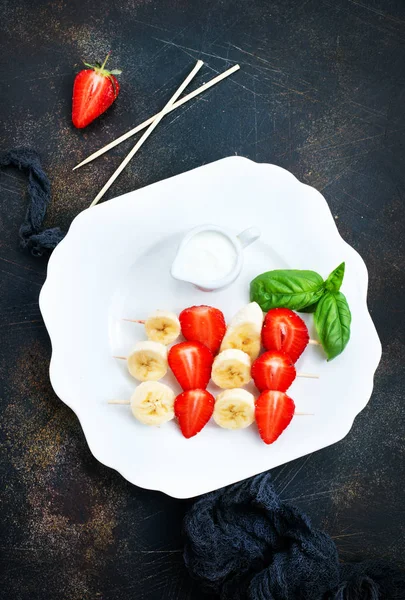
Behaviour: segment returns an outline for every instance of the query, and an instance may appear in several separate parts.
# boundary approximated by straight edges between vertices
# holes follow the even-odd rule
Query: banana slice
[[[261,332],[264,316],[260,307],[255,301],[242,308],[235,316],[234,316],[229,325],[221,345],[221,351],[233,348],[246,352],[253,361],[258,357],[261,347]]]
[[[166,345],[170,344],[176,340],[180,334],[181,328],[179,319],[174,313],[167,311],[157,310],[147,318],[145,322],[145,330],[149,340]]]
[[[168,366],[167,355],[167,347],[163,344],[152,341],[141,341],[136,344],[132,352],[129,356],[127,360],[128,369],[131,375],[140,381],[156,381],[160,379],[166,374]]]
[[[214,420],[220,427],[230,429],[240,429],[245,428],[253,423],[255,416],[255,402],[253,394],[243,389],[236,388],[234,389],[228,389],[218,395],[216,399],[213,416]]]
[[[149,381],[139,384],[131,398],[131,409],[135,418],[144,424],[158,426],[174,418],[174,406],[175,394],[168,386],[162,383],[154,381]]]
[[[217,355],[213,364],[211,376],[214,383],[222,389],[238,388],[243,386],[251,380],[251,360],[248,354],[239,349],[227,349]]]

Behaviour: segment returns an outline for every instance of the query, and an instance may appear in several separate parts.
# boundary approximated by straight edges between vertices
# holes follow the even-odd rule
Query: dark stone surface
[[[127,142],[80,171],[70,170],[82,158],[161,108],[199,56],[208,62],[194,84],[238,61],[243,69],[236,76],[166,118],[106,196],[111,197],[234,153],[283,166],[325,195],[344,238],[363,255],[370,272],[369,307],[385,349],[371,400],[344,441],[274,471],[279,491],[294,501],[335,538],[343,561],[382,557],[405,567],[404,319],[405,127],[405,4],[403,0],[224,0],[220,1],[80,0],[2,0],[1,149],[24,145],[38,149],[52,181],[53,201],[47,222],[66,229],[74,216],[87,206],[132,144]],[[46,259],[36,259],[19,251],[17,232],[25,209],[23,177],[10,170],[1,173],[0,271],[1,289],[0,353],[2,434],[1,487],[1,566],[5,576],[0,592],[1,598],[20,600],[198,599],[201,594],[188,577],[182,562],[181,521],[188,504],[134,487],[92,458],[76,417],[52,392],[47,372],[51,349],[38,307],[38,294],[46,274]],[[121,94],[114,107],[85,130],[75,130],[70,123],[72,81],[82,57],[94,62],[112,49],[111,66],[123,69]]]

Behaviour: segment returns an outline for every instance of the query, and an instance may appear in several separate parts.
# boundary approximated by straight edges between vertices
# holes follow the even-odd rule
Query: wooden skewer
[[[311,345],[320,345],[320,342],[316,340],[312,339],[311,340],[310,338],[308,343]]]
[[[113,356],[113,358],[121,360],[127,360],[127,357],[121,356]]]
[[[108,404],[121,405],[130,405],[130,401],[128,400],[124,400],[115,399],[111,400],[108,400]]]
[[[135,323],[141,324],[145,324],[145,320],[137,320],[124,318],[123,320],[122,318],[122,320]]]
[[[203,65],[203,61],[198,60],[195,66],[183,82],[151,124],[116,170],[103,187],[94,199],[90,205],[90,207],[94,206],[103,196],[133,157],[163,118],[180,95]]]
[[[296,375],[297,377],[308,378],[319,379],[320,376],[315,374],[305,373],[297,372]]]
[[[104,147],[93,153],[72,169],[75,170],[92,161],[119,144],[134,135],[154,122],[159,113],[157,113],[142,123],[116,139]],[[232,67],[201,86],[172,105],[167,112],[170,112],[174,110],[218,83],[241,68],[238,64]]]

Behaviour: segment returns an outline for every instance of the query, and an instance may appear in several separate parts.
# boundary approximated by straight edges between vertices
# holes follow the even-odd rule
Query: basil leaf
[[[345,271],[345,262],[342,262],[328,277],[325,283],[325,287],[328,291],[333,292],[338,292],[342,284],[343,279]]]
[[[251,301],[257,302],[265,313],[272,308],[283,307],[295,310],[299,310],[317,302],[324,292],[323,281],[322,277],[314,271],[304,270],[274,270],[262,274],[256,277],[250,284],[250,295]]]
[[[328,360],[331,360],[340,354],[344,349],[349,341],[350,335],[351,313],[345,296],[340,292],[331,292],[327,291],[318,303],[314,318],[316,328],[319,338],[327,356]]]
[[[310,305],[306,307],[299,309],[299,312],[306,313],[314,313],[316,310],[318,302],[315,303]]]

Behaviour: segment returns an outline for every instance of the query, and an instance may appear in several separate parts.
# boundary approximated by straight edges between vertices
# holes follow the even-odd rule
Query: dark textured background
[[[1,0],[1,149],[25,145],[38,149],[51,179],[54,197],[47,224],[67,227],[74,216],[85,208],[131,146],[129,141],[78,172],[70,170],[80,159],[160,109],[199,57],[208,62],[191,87],[238,61],[242,69],[238,74],[166,118],[106,196],[111,197],[234,153],[282,166],[325,194],[343,237],[363,255],[370,272],[369,307],[385,349],[371,400],[344,441],[275,470],[276,483],[284,498],[292,499],[335,538],[343,561],[382,557],[405,566],[404,320],[405,74],[405,0],[206,0],[120,0],[75,1]],[[25,181],[17,171],[1,172],[0,259],[1,293],[0,349],[2,438],[1,485],[1,566],[6,574],[0,596],[12,600],[119,600],[200,599],[182,564],[181,520],[188,503],[136,488],[92,458],[75,415],[55,397],[47,378],[51,346],[38,309],[38,294],[46,274],[46,259],[36,259],[18,250],[18,228],[25,210]],[[120,99],[105,115],[84,130],[73,130],[70,119],[72,81],[82,59],[101,60],[111,48],[110,67],[122,68]]]

